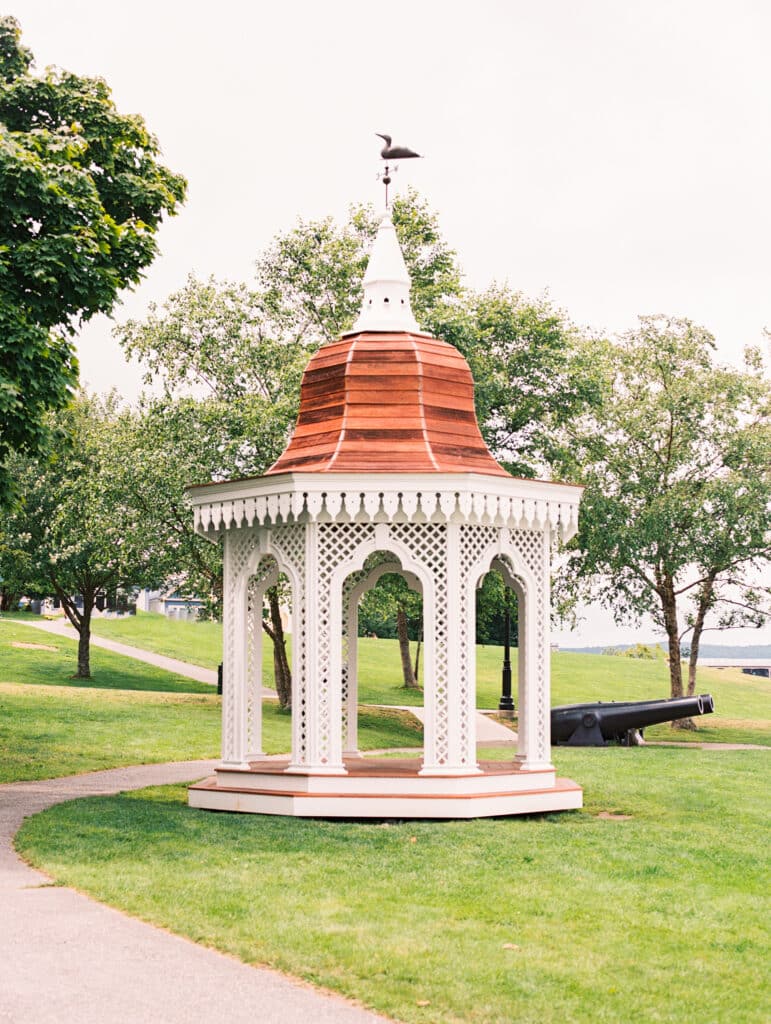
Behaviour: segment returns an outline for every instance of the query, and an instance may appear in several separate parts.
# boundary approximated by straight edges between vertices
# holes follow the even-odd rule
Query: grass
[[[121,766],[219,756],[221,714],[218,700],[214,695],[141,692],[77,688],[73,687],[0,683],[0,782],[41,779]],[[289,729],[277,729],[276,733],[281,736]]]
[[[718,713],[703,721],[696,733],[674,732],[667,724],[648,731],[649,739],[703,742],[754,743],[771,746],[771,682],[736,670],[700,669],[698,691],[713,693]],[[665,662],[568,653],[552,654],[552,703],[559,704],[601,700],[633,700],[667,696],[670,688]],[[159,615],[142,614],[128,619],[98,621],[99,632],[198,664],[214,665],[221,648],[221,627],[215,623],[176,622]],[[367,704],[397,704],[414,706],[423,704],[423,691],[407,690],[401,685],[401,672],[397,643],[392,640],[361,638],[359,642],[360,701]],[[501,647],[481,646],[477,647],[477,673],[478,707],[496,707],[500,693]],[[263,676],[265,685],[273,685],[270,645],[266,645]]]
[[[47,778],[135,764],[218,757],[221,743],[221,704],[216,695],[138,692],[10,683],[0,683],[0,783]],[[411,715],[393,710],[362,709],[359,719],[360,746],[366,750],[422,744],[422,728]],[[280,753],[290,749],[291,717],[269,701],[263,704],[263,746],[266,753]]]
[[[645,733],[650,739],[771,744],[771,681],[732,670],[702,669],[699,675],[699,691],[713,693],[718,713],[704,720],[697,733],[673,732],[667,724]],[[559,704],[599,700],[632,700],[668,695],[668,677],[664,662],[567,653],[552,654],[552,703]],[[171,620],[161,615],[140,613],[135,617],[117,620],[96,620],[100,634],[210,668],[219,662],[221,646],[221,626],[216,623],[195,623]],[[26,628],[16,619],[0,620],[0,681],[11,678],[5,664],[9,643],[20,640],[57,647],[57,653],[16,650],[14,681],[77,685],[70,677],[75,665],[75,642]],[[359,642],[360,701],[365,704],[422,705],[423,691],[407,690],[402,687],[397,642],[362,637]],[[96,686],[196,692],[211,692],[208,686],[93,647],[93,673]],[[501,647],[477,647],[478,707],[495,707],[499,698]],[[273,685],[270,644],[265,645],[264,683]]]
[[[200,622],[171,619],[161,614],[139,612],[134,616],[117,619],[93,619],[92,630],[96,635],[124,643],[210,669],[216,670],[222,659],[222,623],[208,621]]]
[[[405,1021],[516,1024],[560,1022],[756,1022],[769,1017],[765,978],[768,964],[767,841],[763,841],[766,751],[714,752],[673,748],[555,750],[559,769],[585,785],[586,811],[521,819],[379,825],[206,813],[185,807],[185,787],[168,787],[60,805],[27,821],[16,841],[21,854],[57,878],[128,912],[255,963],[265,963],[349,995]],[[603,820],[598,812],[624,813],[630,820]]]
[[[552,697],[555,704],[614,699],[643,699],[668,695],[668,677],[665,662],[568,653],[552,654]],[[214,669],[221,659],[221,625],[215,622],[197,623],[171,620],[157,614],[139,613],[133,617],[117,620],[95,619],[94,631],[98,634]],[[418,705],[422,703],[422,693],[403,689],[396,641],[361,637],[359,641],[360,698],[362,703]],[[767,719],[771,693],[771,682],[733,670],[701,669],[697,683],[700,692],[712,691],[718,704],[720,716],[735,719]],[[495,707],[499,699],[502,648],[493,646],[478,646],[477,653],[479,707]],[[266,648],[264,680],[269,685],[273,682],[269,643]]]
[[[3,616],[0,620],[0,683],[9,682],[58,686],[129,690],[146,690],[170,692],[213,693],[211,686],[93,646],[91,650],[91,680],[80,680],[71,678],[77,667],[77,644],[74,639],[46,633],[25,624],[18,619]],[[22,647],[18,644],[32,645]]]

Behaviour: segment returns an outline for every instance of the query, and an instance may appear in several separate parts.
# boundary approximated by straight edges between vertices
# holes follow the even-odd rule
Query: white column
[[[347,595],[348,608],[344,608],[346,641],[345,645],[343,671],[345,676],[345,702],[343,712],[344,734],[343,738],[344,754],[355,757],[358,753],[358,723],[357,719],[358,689],[358,595],[354,592]]]
[[[312,522],[306,525],[305,592],[305,638],[304,681],[297,687],[305,702],[305,712],[300,714],[293,735],[292,762],[287,770],[294,773],[336,775],[345,773],[342,757],[342,718],[340,674],[332,678],[330,653],[332,642],[340,644],[340,633],[333,637],[330,625],[332,600],[341,604],[341,593],[329,594],[329,566],[321,566],[327,554],[321,549],[323,534],[320,524]],[[293,720],[296,707],[293,695]]]
[[[468,686],[468,658],[469,628],[473,644],[474,624],[469,625],[464,583],[461,572],[460,525],[449,523],[446,528],[445,566],[434,567],[438,574],[444,574],[444,600],[439,600],[438,589],[432,622],[424,609],[424,636],[428,639],[429,631],[433,631],[434,649],[434,664],[431,668],[426,657],[424,699],[425,707],[424,762],[420,775],[465,775],[479,771],[476,759],[476,714],[474,704],[474,685]]]
[[[521,598],[518,593],[520,623],[519,630],[518,675],[518,748],[516,760],[523,770],[553,769],[550,758],[550,585],[548,537],[544,535],[542,556],[539,561],[537,578],[534,584],[529,581]]]
[[[223,611],[223,684],[222,707],[222,766],[231,769],[248,769],[246,715],[246,620],[245,569],[251,545],[251,539],[245,531],[234,530],[226,532],[224,542],[223,587],[224,592]]]
[[[254,580],[249,583],[247,594],[247,639],[246,662],[245,706],[246,714],[246,761],[253,761],[263,756],[262,741],[262,702],[263,644],[262,613],[266,584]]]

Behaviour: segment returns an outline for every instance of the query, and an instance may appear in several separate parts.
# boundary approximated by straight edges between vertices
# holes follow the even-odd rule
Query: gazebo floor
[[[344,774],[321,774],[288,772],[289,759],[255,761],[246,769],[219,768],[215,776],[189,788],[189,802],[192,807],[213,810],[323,818],[440,819],[504,816],[581,808],[583,790],[571,780],[557,778],[553,768],[522,770],[515,762],[481,761],[478,769],[466,773],[420,775],[421,759],[403,759],[346,757]]]

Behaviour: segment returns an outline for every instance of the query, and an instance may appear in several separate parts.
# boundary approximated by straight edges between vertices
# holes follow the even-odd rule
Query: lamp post
[[[502,693],[498,711],[513,715],[515,707],[512,695],[512,675],[510,655],[510,589],[505,586],[504,593],[504,656],[502,670]]]

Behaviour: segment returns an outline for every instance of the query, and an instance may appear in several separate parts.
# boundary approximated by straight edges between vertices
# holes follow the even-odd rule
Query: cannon
[[[656,700],[617,702],[602,702],[568,705],[554,707],[551,712],[552,743],[559,745],[586,746],[604,746],[611,740],[624,745],[637,745],[642,742],[641,733],[644,728],[653,724],[712,713],[714,709],[714,702],[710,693],[690,697]]]

